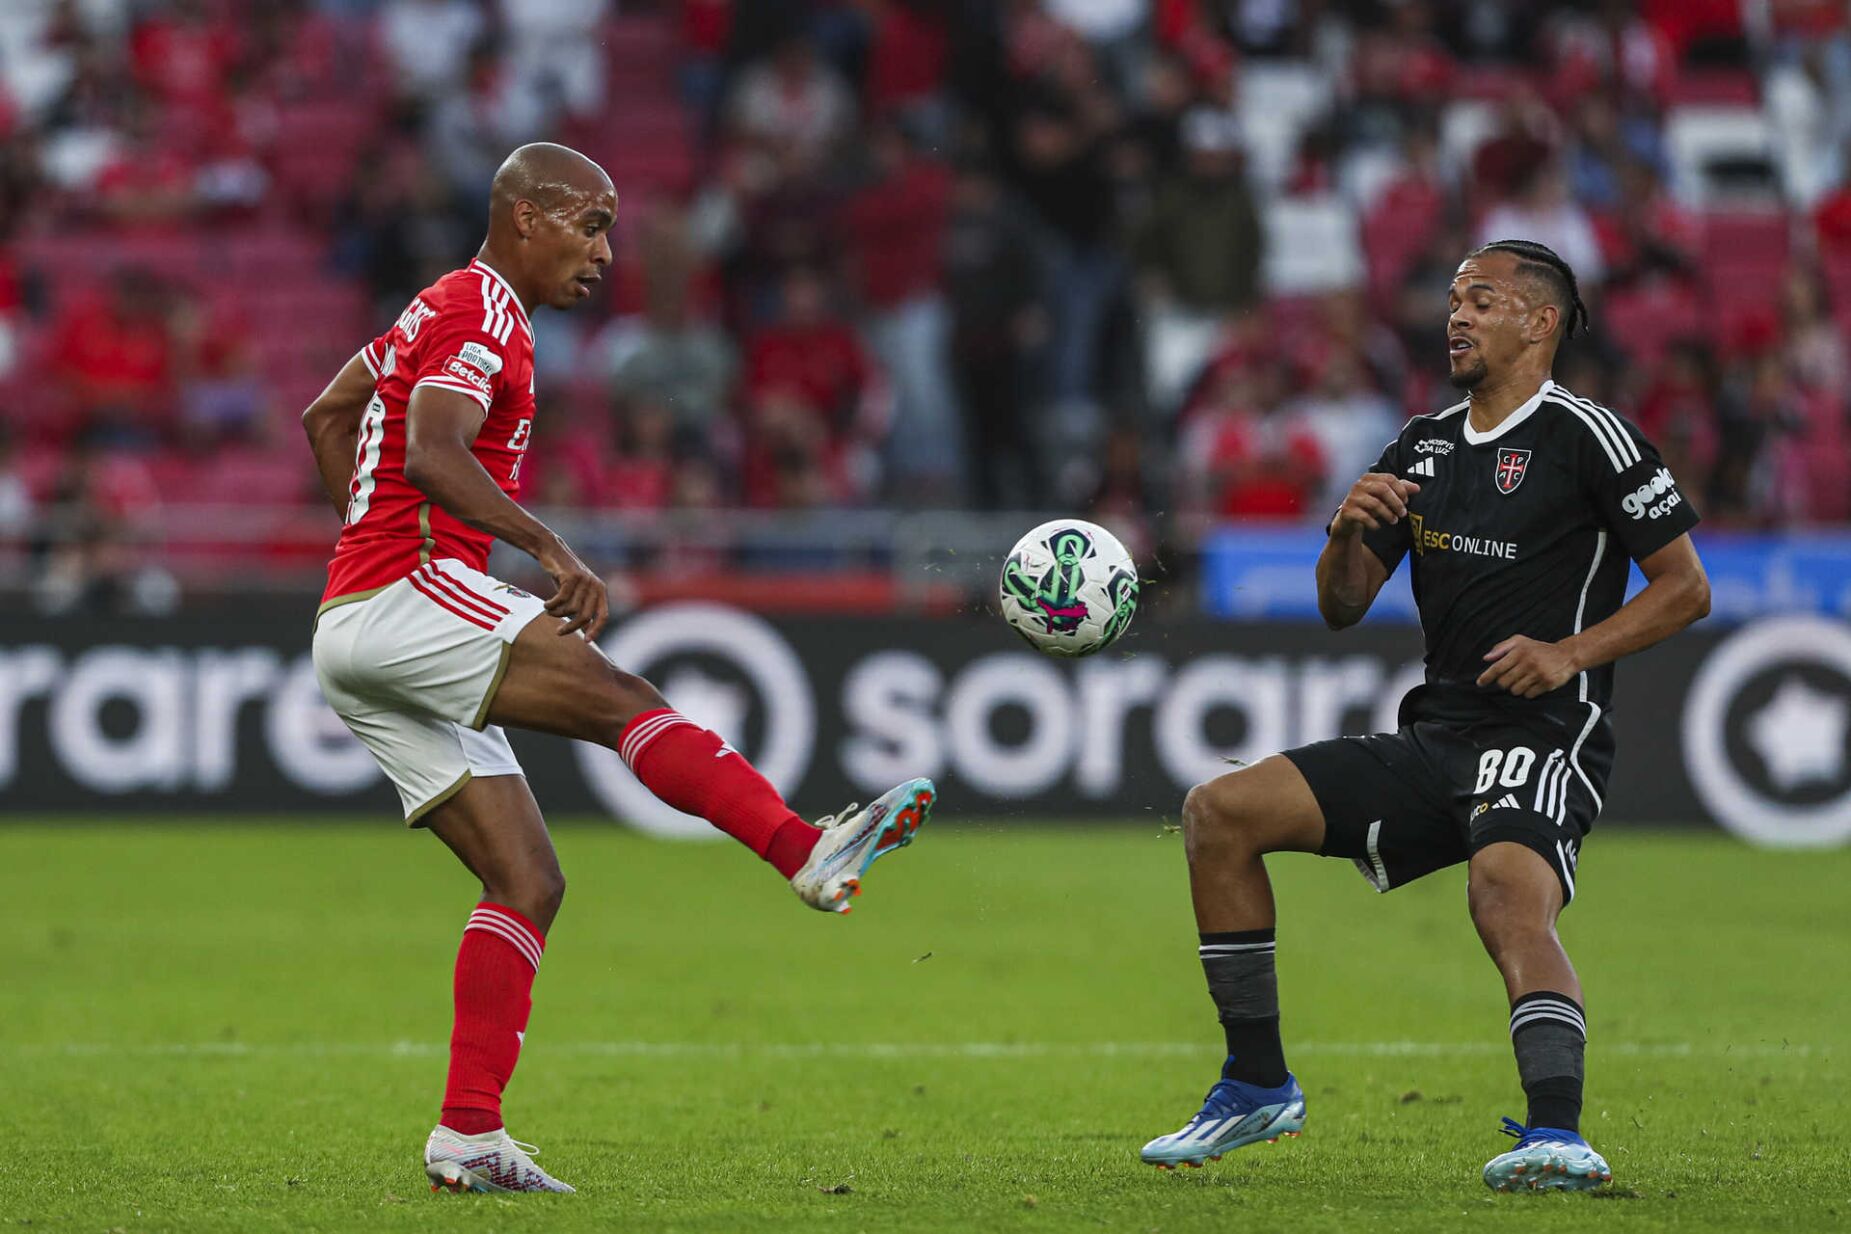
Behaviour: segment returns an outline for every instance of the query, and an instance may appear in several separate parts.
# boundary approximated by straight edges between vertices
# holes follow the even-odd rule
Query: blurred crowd
[[[1442,380],[1445,287],[1463,251],[1490,238],[1537,238],[1575,265],[1595,331],[1563,349],[1557,379],[1641,423],[1716,523],[1764,527],[1851,519],[1845,412],[1851,389],[1851,4],[1829,0],[664,0],[7,0],[0,8],[0,532],[100,488],[176,503],[316,500],[291,419],[303,400],[418,289],[474,251],[489,177],[508,147],[545,135],[605,161],[621,192],[616,275],[593,308],[536,318],[543,416],[531,481],[549,504],[642,509],[1066,508],[1145,526],[1172,517],[1320,520],[1404,418],[1454,401]],[[88,483],[105,463],[146,482]]]

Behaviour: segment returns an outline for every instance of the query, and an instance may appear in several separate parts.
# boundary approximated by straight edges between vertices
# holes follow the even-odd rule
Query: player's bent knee
[[[1190,861],[1261,851],[1259,819],[1242,786],[1237,783],[1240,772],[1192,787],[1184,799],[1182,815],[1186,852]]]
[[[1538,859],[1532,863],[1501,861],[1473,862],[1468,879],[1468,909],[1481,935],[1487,940],[1515,940],[1528,935],[1551,935],[1561,898],[1551,870]],[[1519,846],[1514,846],[1519,857],[1529,852]]]
[[[567,881],[556,863],[548,862],[543,865],[510,873],[485,884],[484,891],[487,899],[515,910],[532,922],[543,932],[549,928],[556,917],[563,902]]]

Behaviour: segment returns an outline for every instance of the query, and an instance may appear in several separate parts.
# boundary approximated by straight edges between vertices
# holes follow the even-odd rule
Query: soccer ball
[[[1021,538],[1011,551],[1002,571],[1000,593],[1003,618],[1028,642],[1043,653],[1063,657],[1088,656],[1112,644],[1128,627],[1136,611],[1140,585],[1134,560],[1114,536],[1098,525],[1078,519],[1059,519],[1038,526]]]

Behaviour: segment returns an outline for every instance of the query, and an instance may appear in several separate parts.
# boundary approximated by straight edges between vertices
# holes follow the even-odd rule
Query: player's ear
[[[1530,325],[1531,342],[1536,343],[1546,342],[1554,337],[1562,319],[1561,310],[1553,303],[1544,303],[1531,314]]]
[[[531,201],[523,199],[515,201],[512,211],[512,217],[517,235],[523,241],[530,239],[536,232],[539,219],[539,208]]]

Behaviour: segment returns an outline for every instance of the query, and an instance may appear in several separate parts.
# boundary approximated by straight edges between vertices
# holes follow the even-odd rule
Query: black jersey
[[[1419,483],[1406,519],[1362,533],[1364,541],[1391,572],[1412,549],[1411,580],[1426,642],[1426,687],[1408,700],[1414,716],[1594,703],[1594,716],[1610,704],[1612,665],[1589,669],[1540,700],[1521,700],[1499,687],[1477,687],[1489,649],[1515,634],[1553,643],[1600,621],[1622,606],[1631,561],[1648,556],[1692,528],[1699,520],[1651,443],[1622,418],[1547,381],[1537,393],[1488,434],[1471,429],[1466,402],[1433,415],[1416,417],[1388,444],[1374,468]]]

